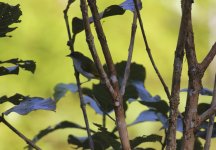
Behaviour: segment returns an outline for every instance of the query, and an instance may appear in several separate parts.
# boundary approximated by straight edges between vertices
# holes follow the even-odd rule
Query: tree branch
[[[176,129],[178,113],[178,107],[180,98],[179,97],[180,86],[182,70],[183,59],[184,55],[184,51],[187,34],[188,26],[191,10],[191,1],[187,0],[182,0],[182,15],[179,33],[178,40],[175,52],[174,65],[172,83],[172,88],[170,102],[170,114],[169,125],[167,135],[167,145],[166,149],[169,150],[177,149],[176,148]]]
[[[146,35],[145,34],[143,23],[139,10],[137,2],[137,0],[133,0],[134,2],[136,11],[138,18],[141,30],[141,31],[143,38],[146,48],[147,53],[149,57],[153,67],[159,79],[163,86],[168,99],[170,100],[170,94],[169,89],[162,77],[156,65],[152,56],[150,48],[148,44]]]
[[[202,114],[200,115],[197,123],[196,127],[199,127],[201,123],[208,119],[213,115],[216,113],[216,73],[215,75],[215,80],[213,94],[211,107]]]
[[[92,13],[93,18],[97,35],[101,45],[102,49],[106,62],[110,76],[110,78],[114,91],[109,91],[112,96],[114,105],[114,109],[116,118],[116,124],[118,129],[121,142],[122,146],[123,149],[127,149],[127,150],[131,149],[130,146],[125,118],[124,110],[123,105],[123,100],[119,90],[119,86],[116,74],[115,66],[114,65],[110,52],[106,39],[100,20],[100,15],[97,8],[96,1],[94,0],[88,0],[88,4]],[[107,84],[108,86],[109,80],[105,82],[106,86]],[[109,89],[111,89],[111,87],[106,87]]]
[[[204,150],[209,150],[210,148],[212,134],[214,125],[215,113],[211,116],[210,117],[209,122],[207,130],[206,141],[205,140]],[[213,95],[212,99],[211,106],[215,106],[216,104],[216,73],[215,75],[215,79],[214,86]]]
[[[207,68],[214,58],[216,54],[216,43],[214,43],[211,49],[207,55],[200,64],[200,66],[203,71],[204,72]]]
[[[128,79],[130,74],[130,68],[132,57],[134,45],[136,31],[137,25],[137,16],[136,12],[133,13],[134,17],[133,15],[133,20],[131,32],[131,36],[130,43],[128,51],[128,56],[127,63],[125,69],[124,76],[121,87],[120,92],[122,96],[124,95],[127,82]]]
[[[80,100],[80,106],[82,110],[85,123],[88,137],[89,141],[89,145],[91,150],[94,150],[94,144],[93,140],[91,136],[91,132],[90,129],[87,115],[86,108],[84,101],[83,95],[81,87],[80,79],[79,78],[79,74],[75,68],[75,65],[74,67],[76,82],[78,87],[78,91]],[[67,30],[69,41],[69,45],[68,45],[72,53],[74,51],[74,47],[75,35],[71,36],[70,26],[69,25],[68,16],[67,14],[71,4],[76,0],[68,0],[68,3],[64,11],[63,12]]]
[[[0,124],[2,122],[3,123],[10,129],[15,133],[21,138],[30,146],[36,149],[37,150],[41,150],[39,147],[34,144],[31,140],[26,137],[14,127],[8,122],[4,119],[4,115],[2,113],[2,116],[0,116]]]

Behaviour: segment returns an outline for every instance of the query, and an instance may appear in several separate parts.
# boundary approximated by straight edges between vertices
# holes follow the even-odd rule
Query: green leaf
[[[18,23],[20,22],[19,18],[22,14],[21,9],[20,11],[19,5],[13,6],[10,5],[6,3],[0,2],[0,37],[4,37],[8,36],[6,35],[7,33],[12,31],[16,29],[16,27],[8,27],[14,23]]]

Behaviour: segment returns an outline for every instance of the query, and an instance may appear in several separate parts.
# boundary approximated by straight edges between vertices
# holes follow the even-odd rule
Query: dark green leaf
[[[72,128],[86,130],[86,128],[79,125],[75,123],[67,121],[63,121],[51,127],[47,127],[47,128],[42,130],[36,135],[35,136],[32,141],[35,143],[45,136],[57,130],[61,129]]]
[[[36,66],[35,62],[31,60],[28,60],[24,61],[20,61],[19,63],[19,67],[20,67],[28,71],[31,71],[33,74],[35,72]]]
[[[129,81],[141,81],[143,84],[146,77],[146,75],[145,68],[141,65],[137,64],[133,62],[132,64],[131,62],[131,69],[130,74],[128,80]],[[126,61],[121,61],[123,62],[118,63],[115,65],[117,72],[119,78],[123,78],[124,76],[125,69],[126,65]]]
[[[11,74],[17,74],[15,75],[19,74],[19,66],[17,65],[12,67],[6,67],[8,68],[1,66],[0,67],[0,76]]]
[[[96,100],[102,109],[103,111],[108,112],[112,111],[113,109],[113,107],[112,98],[110,94],[104,85],[100,84],[95,85],[94,83],[93,88],[93,94],[96,99]]]
[[[199,115],[200,115],[210,108],[211,105],[206,103],[200,103],[198,106],[197,111]]]
[[[53,94],[55,102],[56,101],[57,101],[61,99],[66,93],[68,91],[70,91],[74,93],[77,92],[78,88],[76,84],[68,84],[60,83],[56,85],[54,89],[54,94]]]
[[[0,104],[1,104],[5,102],[10,102],[15,105],[21,104],[19,103],[28,97],[22,95],[18,93],[16,93],[16,94],[10,97],[4,96],[0,97]]]
[[[20,103],[20,104],[15,106],[4,112],[5,115],[7,115],[11,113],[11,112],[15,112],[21,115],[25,115],[35,110],[48,110],[55,111],[56,107],[56,103],[51,99],[50,98],[46,99],[45,99],[38,97],[34,97],[32,98],[28,98],[21,102]]]
[[[167,102],[163,101],[165,100],[162,100],[154,102],[143,101],[139,101],[140,103],[150,108],[155,110],[156,111],[165,115],[167,114],[169,110],[169,106],[168,106]]]
[[[7,33],[12,31],[16,29],[16,27],[8,27],[14,23],[18,23],[20,22],[19,18],[22,14],[21,9],[20,11],[19,5],[13,6],[10,5],[2,2],[0,2],[0,37],[6,37],[6,35]]]
[[[121,7],[118,5],[112,5],[108,7],[104,10],[102,17],[103,18],[116,15],[123,15],[125,12],[125,10]]]
[[[152,134],[147,136],[145,135],[141,137],[136,137],[135,139],[131,140],[130,139],[131,147],[132,148],[134,148],[143,143],[148,142],[160,142],[161,144],[162,138],[163,137],[155,134]]]

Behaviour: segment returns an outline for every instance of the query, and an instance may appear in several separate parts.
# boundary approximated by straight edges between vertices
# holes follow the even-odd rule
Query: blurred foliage
[[[67,35],[62,12],[66,5],[67,0],[59,0],[33,1],[3,0],[1,1],[15,5],[20,4],[23,14],[21,17],[22,22],[16,25],[17,29],[9,34],[14,37],[1,39],[0,40],[1,45],[0,50],[0,60],[7,60],[11,58],[19,58],[25,60],[33,60],[37,62],[37,69],[34,75],[22,71],[18,77],[14,75],[1,77],[0,82],[0,95],[6,95],[11,96],[18,92],[27,95],[37,95],[43,97],[50,97],[53,93],[53,88],[56,84],[61,82],[66,83],[75,82],[71,60],[65,57],[69,52],[67,45]],[[172,72],[168,69],[173,67],[173,59],[179,27],[180,17],[180,2],[171,0],[165,1],[159,1],[145,0],[143,3],[143,8],[141,12],[150,46],[157,65],[168,85],[171,85],[171,78]],[[23,117],[13,114],[7,117],[9,121],[31,138],[40,130],[50,125],[61,121],[70,119],[79,121],[84,125],[82,116],[77,97],[70,94],[65,94],[66,98],[58,103],[57,113],[40,111],[42,112],[32,113],[27,116]],[[132,14],[127,12],[122,16],[116,16],[102,21],[110,48],[115,62],[119,62],[126,59],[130,34],[130,30],[132,19]],[[196,1],[193,8],[194,14],[193,18],[194,24],[195,40],[199,61],[203,58],[210,48],[212,43],[208,42],[210,38],[216,39],[211,28],[208,28],[213,13],[215,9],[216,5],[214,0],[208,1]],[[147,73],[145,85],[153,96],[157,94],[166,97],[161,86],[145,52],[145,48],[138,27],[133,60],[140,64],[144,64],[148,73]],[[46,150],[55,148],[70,149],[67,145],[66,140],[68,133],[72,131],[67,129],[64,133],[54,133],[46,138],[38,144]],[[25,146],[24,142],[13,134],[4,126],[0,124],[1,133],[0,140],[0,149],[8,149],[8,145],[12,146],[11,141],[15,143],[11,149],[18,149]],[[161,126],[156,124],[150,128],[149,124],[145,123],[129,129],[131,138],[138,135],[143,136],[141,133],[145,132],[147,134],[158,132]],[[77,36],[75,48],[90,56],[83,31]],[[131,108],[135,107],[137,109],[128,109],[128,114],[131,114],[127,121],[132,123],[144,107],[132,102]],[[119,0],[101,0],[97,2],[100,10],[101,11],[111,4],[119,4],[123,2]],[[71,6],[70,15],[71,18],[76,16],[81,17],[79,4],[78,0]],[[207,74],[203,83],[206,87],[211,89],[213,86],[212,77]],[[88,108],[90,120],[99,121],[100,117],[92,110]],[[186,87],[187,83],[187,67],[185,62],[182,87]],[[12,104],[4,104],[0,106],[1,113]],[[72,130],[74,135],[85,136],[85,132],[79,132]],[[210,101],[210,99],[205,97],[201,97],[202,101]],[[113,122],[109,120],[107,125],[112,126]],[[97,129],[91,122],[92,128]],[[97,47],[100,49],[98,42],[96,42]],[[90,82],[85,84],[90,87]],[[182,94],[183,101],[185,95]],[[208,73],[212,71],[209,68]],[[86,80],[82,77],[81,80]]]

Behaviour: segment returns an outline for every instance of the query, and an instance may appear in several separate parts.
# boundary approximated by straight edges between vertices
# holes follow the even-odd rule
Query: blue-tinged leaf
[[[0,76],[11,74],[18,74],[19,72],[19,67],[17,64],[16,66],[8,67],[6,67],[0,66]]]
[[[153,97],[151,95],[145,88],[143,82],[137,81],[133,81],[132,83],[133,87],[134,85],[136,89],[140,98],[143,100],[141,101],[151,102],[155,102],[160,101],[160,96],[157,95]]]
[[[56,101],[57,101],[61,99],[66,93],[68,91],[73,92],[73,93],[77,92],[78,88],[76,84],[68,84],[60,83],[56,85],[54,89],[54,94],[53,94],[55,102]]]
[[[141,112],[134,122],[133,121],[130,125],[129,123],[129,126],[142,122],[149,121],[157,121],[158,119],[157,113],[155,111],[151,110],[149,110]]]
[[[199,92],[199,94],[206,96],[213,96],[213,91],[206,88],[202,88]],[[183,89],[181,89],[180,92],[190,92],[191,95],[193,92],[193,90],[191,89],[187,90],[189,89],[185,88]]]
[[[99,114],[103,114],[103,112],[99,107],[95,100],[88,96],[83,96],[84,100],[85,105],[86,104],[89,104],[95,111],[95,112]]]
[[[135,10],[134,1],[132,0],[126,0],[121,4],[120,5],[123,9],[132,11],[133,13]],[[143,9],[142,8],[142,5],[141,0],[140,0],[137,2],[139,10]]]
[[[21,115],[25,115],[33,111],[38,110],[46,110],[55,111],[56,107],[56,102],[49,98],[48,99],[44,99],[39,97],[32,97],[34,98],[29,98],[21,102],[19,105],[15,106],[8,110],[3,113],[6,115],[7,115],[11,113],[11,112],[15,112]]]

